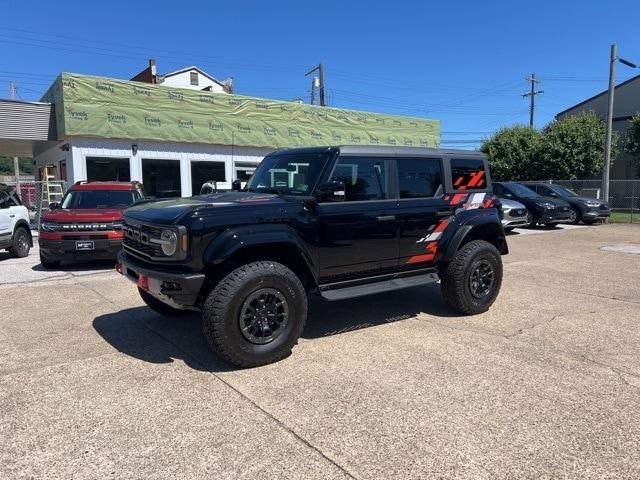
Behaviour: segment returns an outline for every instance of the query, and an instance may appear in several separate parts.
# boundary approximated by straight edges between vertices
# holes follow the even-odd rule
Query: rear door
[[[395,210],[398,202],[396,198],[391,168],[393,160],[387,158],[352,156],[340,156],[329,179],[345,182],[345,201],[335,202],[322,202],[318,204],[319,242],[319,272],[321,280],[346,275],[365,275],[397,266],[398,255],[398,223]]]
[[[399,265],[409,267],[416,265],[428,266],[433,263],[437,241],[441,235],[446,225],[446,220],[453,212],[452,206],[443,199],[444,187],[443,163],[441,158],[436,157],[399,158],[395,161],[398,178],[399,202],[397,212],[397,216],[399,224]]]

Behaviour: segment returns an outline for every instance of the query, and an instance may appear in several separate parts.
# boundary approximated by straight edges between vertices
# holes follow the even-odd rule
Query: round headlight
[[[178,238],[175,232],[171,230],[163,230],[160,237],[161,241],[161,248],[164,254],[168,256],[174,255],[177,249]]]

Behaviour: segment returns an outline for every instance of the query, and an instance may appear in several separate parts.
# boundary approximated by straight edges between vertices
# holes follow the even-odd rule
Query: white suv
[[[13,187],[0,184],[0,249],[6,249],[14,256],[19,258],[27,256],[33,244],[31,234],[29,222],[29,213],[26,207],[22,206],[21,202]]]

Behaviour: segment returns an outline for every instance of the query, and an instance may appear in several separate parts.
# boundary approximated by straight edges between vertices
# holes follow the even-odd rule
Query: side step
[[[426,273],[421,273],[399,277],[388,277],[376,280],[368,279],[370,283],[363,283],[366,279],[352,282],[343,282],[336,284],[332,284],[321,287],[321,296],[330,301],[340,300],[407,288],[436,282],[440,279],[437,274],[433,269]]]

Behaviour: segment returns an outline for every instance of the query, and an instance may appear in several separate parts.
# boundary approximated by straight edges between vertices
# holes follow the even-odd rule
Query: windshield
[[[572,190],[567,188],[556,185],[550,186],[550,188],[557,193],[562,196],[566,196],[571,197],[578,196],[578,194]]]
[[[520,184],[514,183],[506,185],[506,186],[512,193],[519,197],[526,198],[530,198],[539,196],[534,191]]]
[[[124,190],[76,190],[67,193],[62,203],[61,208],[66,209],[92,209],[125,208],[131,205],[136,199],[135,192]]]
[[[329,157],[327,153],[315,154],[289,154],[284,153],[265,157],[257,168],[247,184],[246,191],[295,195],[310,195]]]

